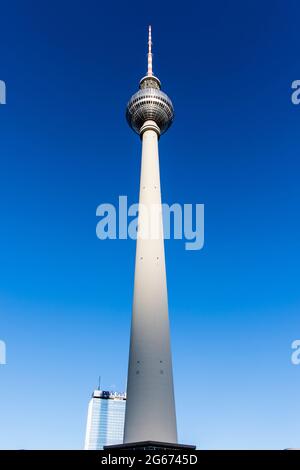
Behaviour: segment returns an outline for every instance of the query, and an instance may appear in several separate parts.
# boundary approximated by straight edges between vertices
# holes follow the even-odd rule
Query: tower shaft
[[[138,232],[136,250],[133,306],[127,389],[127,397],[124,438],[124,443],[143,441],[157,441],[173,443],[177,443],[177,436],[170,341],[166,276],[161,199],[158,142],[159,127],[152,121],[146,121],[141,131],[142,137],[142,153],[139,204]]]

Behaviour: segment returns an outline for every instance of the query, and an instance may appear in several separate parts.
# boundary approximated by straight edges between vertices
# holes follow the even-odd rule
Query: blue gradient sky
[[[137,202],[140,165],[140,141],[124,122],[125,105],[146,69],[147,24],[153,24],[154,70],[175,104],[176,122],[160,143],[162,190],[165,203],[205,203],[205,248],[199,252],[184,251],[184,241],[166,241],[166,252],[179,436],[182,443],[193,443],[205,449],[300,447],[300,367],[291,365],[291,341],[300,338],[300,231],[299,138],[300,106],[291,105],[291,82],[300,78],[299,43],[299,1],[282,1],[150,2],[47,1],[12,1],[1,4],[0,55],[0,78],[7,83],[7,105],[0,107],[0,338],[7,343],[7,366],[0,366],[0,448],[83,448],[88,399],[100,375],[105,389],[123,390],[126,381],[135,245],[132,240],[99,241],[95,234],[97,204],[117,201],[119,195],[127,194],[130,202]]]

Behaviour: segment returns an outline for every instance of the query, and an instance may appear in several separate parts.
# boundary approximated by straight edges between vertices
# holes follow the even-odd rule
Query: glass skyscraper
[[[85,442],[84,450],[101,450],[106,445],[123,444],[124,425],[126,400],[126,394],[99,390],[95,390],[89,403]]]

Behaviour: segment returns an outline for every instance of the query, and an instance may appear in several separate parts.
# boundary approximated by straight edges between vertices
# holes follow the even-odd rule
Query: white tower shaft
[[[177,443],[177,435],[170,342],[166,277],[161,200],[158,146],[158,135],[159,129],[153,121],[146,121],[143,127],[142,136],[142,154],[139,201],[140,205],[136,251],[134,290],[128,377],[124,443],[143,441],[157,441],[173,443]],[[160,216],[156,216],[160,208]],[[153,227],[155,232],[150,233]]]

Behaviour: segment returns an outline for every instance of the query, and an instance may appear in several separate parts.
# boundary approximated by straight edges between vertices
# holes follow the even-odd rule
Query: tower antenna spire
[[[149,25],[148,32],[148,69],[147,76],[153,76],[152,63],[152,40],[151,29],[151,25]]]

